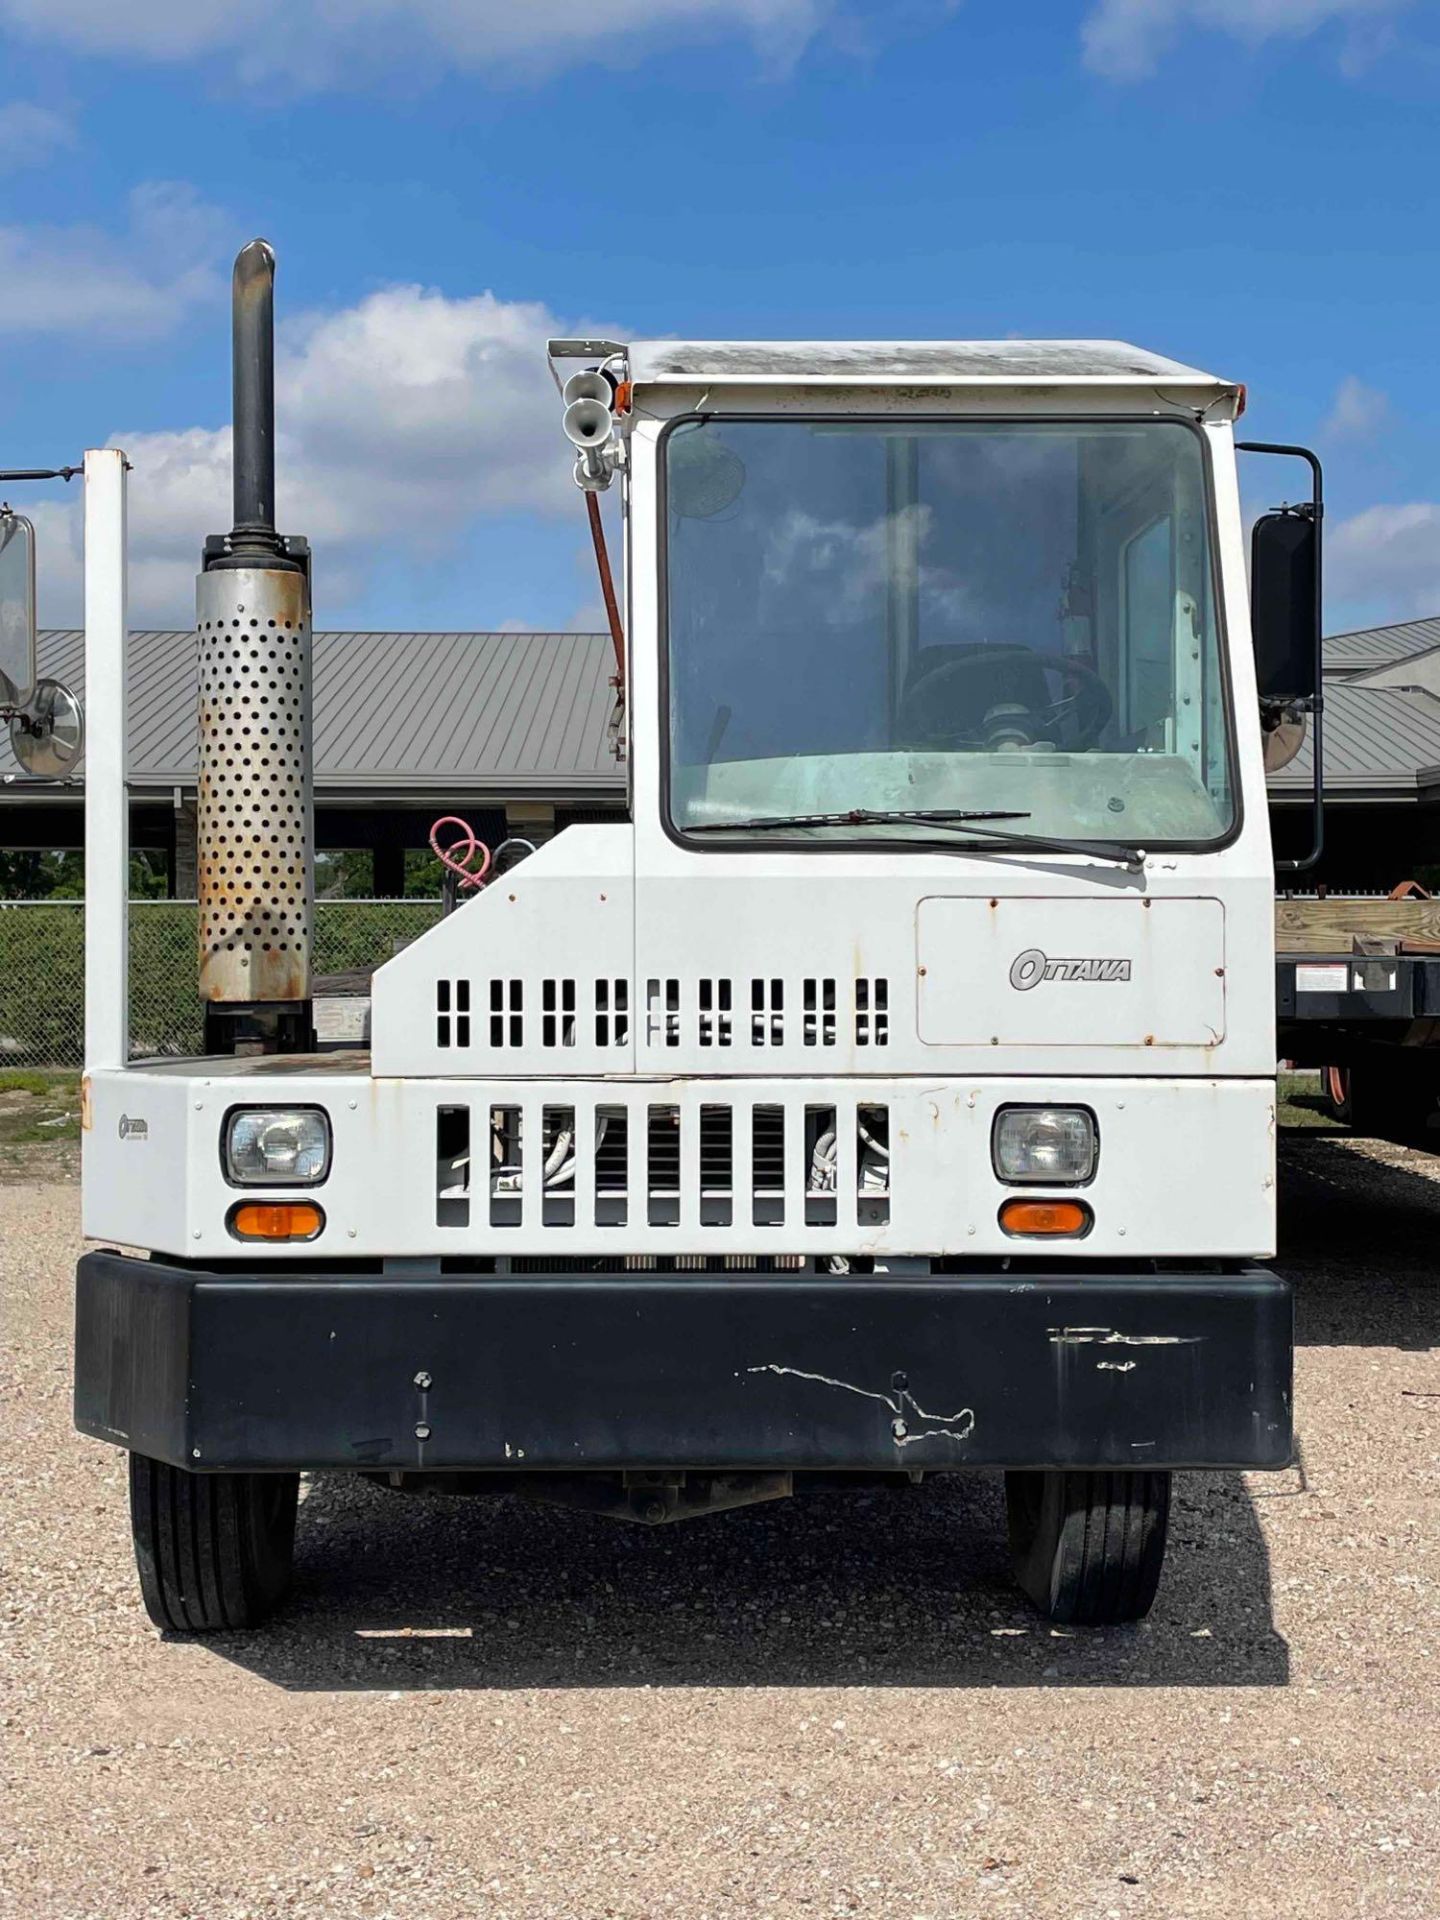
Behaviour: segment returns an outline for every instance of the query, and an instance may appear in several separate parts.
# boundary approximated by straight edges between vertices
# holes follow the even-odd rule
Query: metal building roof
[[[607,743],[612,659],[607,635],[567,633],[397,633],[325,632],[315,634],[316,785],[321,794],[427,793],[607,799],[624,795],[624,776]],[[1440,797],[1440,699],[1418,691],[1369,684],[1327,673],[1325,709],[1327,790],[1337,797]],[[194,634],[188,629],[131,634],[129,738],[131,781],[139,789],[194,785],[198,658]],[[1353,672],[1425,647],[1440,618],[1327,639],[1327,667],[1336,643],[1348,643]],[[53,629],[41,634],[40,669],[83,693],[83,633]],[[1309,743],[1293,763],[1268,781],[1276,797],[1290,797],[1309,787]]]
[[[1440,798],[1440,700],[1422,692],[1357,684],[1341,679],[1326,679],[1323,713],[1325,786],[1327,798]],[[1311,740],[1308,736],[1298,756],[1285,768],[1268,778],[1270,794],[1284,797],[1309,792],[1312,778]]]
[[[1389,625],[1326,636],[1324,643],[1324,667],[1327,675],[1360,673],[1440,646],[1440,615]]]
[[[328,793],[401,788],[559,796],[624,790],[624,777],[607,743],[613,661],[608,635],[583,633],[416,633],[318,632],[313,636],[316,789]],[[197,756],[198,648],[193,630],[142,630],[129,636],[129,763],[132,786],[193,785]],[[83,632],[51,629],[40,636],[40,671],[64,681],[83,697]]]
[[[998,341],[638,341],[628,347],[629,374],[636,383],[727,381],[755,384],[829,379],[875,385],[898,380],[953,381],[971,384],[1098,382],[1130,386],[1155,382],[1222,389],[1231,383],[1126,343],[1106,340],[1002,340]]]
[[[1373,688],[1383,687],[1420,689],[1440,698],[1440,642],[1436,645],[1366,669],[1363,673],[1345,676],[1351,683]]]

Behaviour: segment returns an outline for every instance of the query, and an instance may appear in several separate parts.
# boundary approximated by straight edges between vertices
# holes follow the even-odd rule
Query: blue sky
[[[538,348],[548,329],[587,326],[633,335],[856,337],[1120,336],[1249,383],[1254,437],[1310,440],[1328,462],[1331,629],[1440,610],[1440,9],[1433,0],[962,0],[741,0],[352,0],[321,7],[308,0],[0,0],[0,466],[58,463],[114,438],[131,452],[135,621],[186,624],[200,536],[227,523],[228,267],[237,244],[263,232],[281,257],[281,522],[315,541],[317,624],[386,627],[589,626],[597,617],[584,529]],[[79,608],[75,507],[58,488],[24,492],[43,536],[42,620],[69,623]]]

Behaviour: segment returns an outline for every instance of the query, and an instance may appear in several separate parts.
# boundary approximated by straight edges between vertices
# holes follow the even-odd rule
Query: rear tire
[[[1008,1528],[1014,1575],[1020,1587],[1048,1618],[1061,1623],[1101,1625],[1135,1621],[1148,1613],[1157,1591],[1166,1547],[1171,1479],[1169,1472],[1087,1471],[1010,1471],[1005,1474]]]
[[[1322,1103],[1329,1116],[1340,1124],[1349,1125],[1351,1121],[1351,1098],[1349,1069],[1341,1067],[1325,1067],[1320,1070]]]
[[[291,1583],[299,1474],[190,1473],[132,1452],[130,1459],[131,1528],[142,1595],[151,1621],[162,1631],[211,1632],[253,1627],[266,1619],[284,1597]]]
[[[1349,1074],[1349,1123],[1358,1134],[1433,1152],[1440,1151],[1440,1062],[1428,1050],[1416,1049],[1409,1059],[1397,1048],[1398,1059],[1366,1062]]]

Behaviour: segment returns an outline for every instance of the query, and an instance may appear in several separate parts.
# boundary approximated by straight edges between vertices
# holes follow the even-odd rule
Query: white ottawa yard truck
[[[399,1489],[524,1492],[650,1523],[785,1495],[807,1478],[870,1481],[1003,1469],[1016,1579],[1052,1619],[1108,1623],[1144,1614],[1161,1573],[1173,1471],[1283,1467],[1291,1460],[1291,1296],[1274,1273],[1276,1032],[1272,864],[1257,653],[1302,704],[1316,644],[1318,513],[1272,517],[1254,552],[1271,628],[1253,640],[1233,434],[1241,388],[1117,342],[875,343],[552,342],[582,489],[618,482],[625,532],[620,720],[632,805],[624,823],[574,825],[505,871],[374,973],[370,1050],[316,1050],[312,1034],[308,552],[275,531],[269,380],[271,255],[257,242],[237,262],[236,529],[208,543],[199,583],[201,957],[207,1056],[129,1062],[123,1021],[123,456],[89,455],[91,966],[84,1211],[96,1250],[79,1263],[76,1408],[79,1427],[130,1452],[134,1538],[147,1608],[160,1626],[204,1631],[260,1622],[287,1587],[302,1472],[362,1473]]]

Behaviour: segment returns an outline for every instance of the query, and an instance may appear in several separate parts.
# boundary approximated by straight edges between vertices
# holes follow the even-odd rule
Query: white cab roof
[[[885,385],[914,381],[971,385],[1068,384],[1127,386],[1156,384],[1229,391],[1234,384],[1123,342],[1100,340],[1001,340],[997,341],[718,341],[639,341],[628,348],[630,378],[637,384],[737,383],[746,385],[826,382]]]

